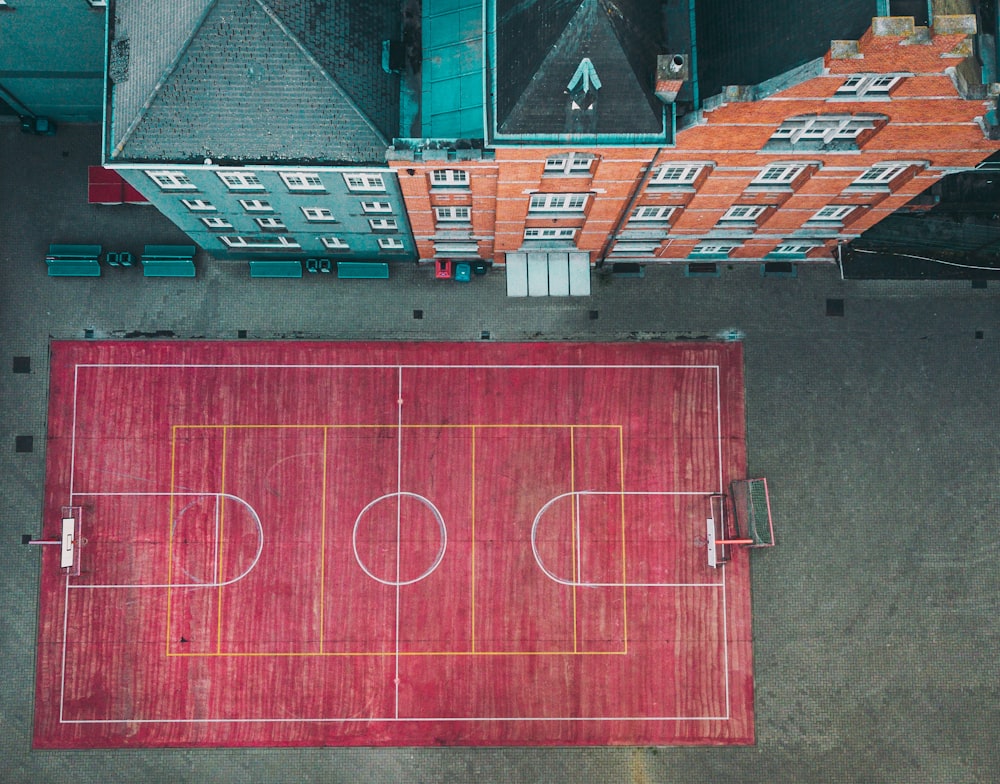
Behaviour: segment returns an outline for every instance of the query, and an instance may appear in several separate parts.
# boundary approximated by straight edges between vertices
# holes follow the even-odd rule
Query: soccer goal
[[[775,545],[775,540],[767,480],[763,478],[736,480],[730,484],[730,497],[732,506],[736,537],[745,540],[744,545],[752,547],[769,547]]]

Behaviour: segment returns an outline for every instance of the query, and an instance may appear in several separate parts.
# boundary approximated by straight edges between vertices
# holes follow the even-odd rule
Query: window
[[[818,115],[805,115],[786,119],[773,134],[765,146],[776,147],[801,146],[808,149],[822,148],[835,142],[854,142],[862,132],[876,127],[876,121],[883,121],[887,119],[880,115],[851,115],[822,114]]]
[[[258,237],[224,236],[218,237],[224,244],[231,248],[270,250],[297,249],[301,247],[293,238],[283,235]]]
[[[565,211],[578,212],[583,210],[587,202],[588,194],[535,194],[530,197],[529,212],[548,211]]]
[[[728,257],[731,252],[740,246],[736,243],[701,243],[694,248],[690,254],[690,258],[723,258]]]
[[[788,257],[803,258],[816,246],[811,244],[791,243],[784,243],[778,245],[770,252],[769,256],[776,257]]]
[[[223,217],[212,216],[210,217],[202,217],[201,220],[206,227],[213,229],[229,229],[233,228],[232,224]]]
[[[216,211],[216,207],[208,201],[199,199],[181,199],[182,203],[192,212],[199,212]]]
[[[382,201],[362,201],[361,206],[364,213],[392,213],[392,205],[390,202]]]
[[[362,174],[358,175],[344,174],[344,178],[347,186],[350,191],[363,191],[384,192],[386,189],[382,175],[378,174]]]
[[[106,0],[87,0],[88,4],[93,8],[106,8],[107,4]]]
[[[867,170],[851,183],[852,186],[888,185],[889,182],[906,171],[910,167],[904,163],[897,164],[889,163],[884,164],[876,164]]]
[[[803,165],[778,163],[780,164],[771,164],[764,169],[752,180],[751,185],[789,185],[807,168]]]
[[[579,153],[570,153],[563,155],[558,155],[547,158],[544,168],[544,174],[589,174],[594,160],[594,155]]]
[[[230,191],[245,190],[264,190],[264,187],[256,175],[250,172],[227,172],[220,171],[216,173]]]
[[[251,199],[240,199],[239,202],[246,212],[269,212],[273,211],[273,208],[269,202],[265,200]]]
[[[765,211],[766,207],[762,206],[744,205],[735,205],[730,207],[720,219],[723,221],[741,221],[748,222],[757,220]]]
[[[470,221],[470,207],[466,206],[455,206],[453,207],[434,207],[437,221]]]
[[[380,231],[394,231],[398,229],[398,225],[396,219],[368,219],[372,230]]]
[[[335,218],[333,213],[329,208],[315,207],[303,207],[301,209],[306,220],[313,222],[335,222]]]
[[[660,185],[693,185],[701,172],[706,166],[702,164],[672,163],[658,167],[650,183]]]
[[[300,172],[279,172],[280,176],[290,191],[323,191],[325,188],[319,175],[314,173]]]
[[[259,217],[254,220],[262,230],[269,231],[274,231],[285,230],[286,226],[280,218],[272,217]]]
[[[633,209],[629,221],[668,221],[675,208],[666,206],[640,206]]]
[[[903,77],[892,74],[857,74],[848,77],[842,85],[836,90],[835,97],[840,98],[875,98],[888,96],[889,92]]]
[[[196,186],[188,177],[184,172],[177,171],[153,170],[144,172],[163,190],[197,190]]]
[[[320,238],[323,245],[330,250],[348,250],[350,246],[346,241],[339,237],[335,236],[326,236]]]
[[[821,221],[840,222],[855,209],[855,205],[833,205],[824,207],[815,213],[809,220],[814,221]]]
[[[572,239],[575,235],[577,230],[574,228],[529,228],[524,231],[524,239]]]
[[[440,169],[431,171],[431,182],[433,186],[468,186],[469,182],[469,175],[467,171],[454,169]]]
[[[402,239],[388,237],[378,238],[378,244],[381,249],[386,250],[397,250],[405,248]]]

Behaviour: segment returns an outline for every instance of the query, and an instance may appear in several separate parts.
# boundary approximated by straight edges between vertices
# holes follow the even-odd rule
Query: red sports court
[[[46,749],[137,746],[743,744],[754,742],[749,553],[737,548],[723,568],[712,568],[723,492],[746,472],[742,361],[740,344],[539,344],[459,343],[53,342],[43,537],[63,544],[42,549],[35,745]]]

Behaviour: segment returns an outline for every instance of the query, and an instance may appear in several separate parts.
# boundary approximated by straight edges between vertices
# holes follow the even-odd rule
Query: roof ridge
[[[326,70],[318,60],[305,46],[264,0],[254,0],[270,19],[319,72],[355,111],[363,121],[385,145],[389,146],[389,141],[367,114],[354,100],[347,90]]]
[[[160,88],[168,81],[170,76],[174,73],[205,23],[209,15],[221,0],[209,0],[204,9],[196,25],[192,27],[190,34],[169,65],[154,85],[151,92],[111,152],[110,158],[114,158],[116,153],[120,153],[125,147],[131,136],[146,117],[146,113],[159,96]]]

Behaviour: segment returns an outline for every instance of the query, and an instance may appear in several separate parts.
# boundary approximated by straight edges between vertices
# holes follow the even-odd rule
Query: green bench
[[[78,276],[95,277],[101,275],[99,260],[102,249],[100,245],[50,245],[46,259],[48,275],[53,277],[62,276]]]
[[[150,277],[195,277],[195,269],[193,260],[195,253],[195,245],[146,245],[142,256],[143,274]]]
[[[251,278],[301,278],[303,274],[301,261],[287,260],[268,260],[266,261],[249,261]]]
[[[387,263],[361,262],[351,262],[339,261],[337,265],[338,278],[349,279],[389,279],[389,268]]]

